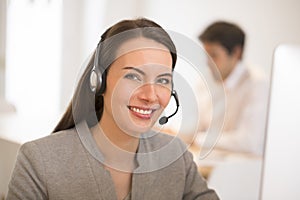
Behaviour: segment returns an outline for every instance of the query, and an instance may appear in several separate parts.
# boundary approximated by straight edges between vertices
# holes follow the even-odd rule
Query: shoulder
[[[267,73],[263,70],[256,66],[253,66],[245,65],[245,71],[247,75],[248,76],[244,76],[245,78],[242,85],[241,83],[238,87],[243,88],[247,91],[248,95],[252,95],[251,94],[256,96],[261,94],[265,95],[268,94],[270,82],[270,78]]]
[[[50,175],[55,175],[54,179],[67,173],[64,169],[71,169],[76,162],[80,165],[86,162],[87,157],[87,153],[81,142],[77,133],[75,129],[70,129],[52,134],[48,136],[32,141],[26,143],[21,146],[18,157],[21,166],[27,167],[31,170],[36,171],[42,176],[46,176],[48,180]]]
[[[59,143],[63,143],[67,141],[74,140],[78,137],[77,134],[76,130],[73,128],[71,129],[69,129],[65,130],[50,134],[50,135],[44,137],[31,141],[24,144],[25,146],[28,145],[32,144],[41,145],[52,143],[51,144]]]
[[[258,68],[256,68],[254,67],[249,70],[251,76],[251,80],[252,90],[255,94],[267,95],[269,91],[270,81],[270,76],[264,71]]]
[[[56,156],[62,153],[69,152],[73,149],[77,147],[77,149],[80,142],[78,135],[75,129],[69,129],[67,130],[61,131],[42,138],[27,142],[22,145],[20,149],[20,153],[27,154],[30,156],[34,154],[38,154],[41,156],[49,156],[51,155]]]
[[[269,82],[269,78],[267,73],[263,70],[260,68],[256,66],[247,66],[246,68],[248,73],[249,73],[250,76],[249,77],[253,83],[265,85]]]

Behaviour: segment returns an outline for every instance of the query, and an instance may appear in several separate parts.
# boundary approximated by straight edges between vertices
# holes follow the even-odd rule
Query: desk
[[[200,158],[200,156],[201,148],[196,145],[193,142],[192,144],[189,148],[189,151],[193,154],[194,160],[198,167],[199,171],[202,175],[204,178],[208,179],[210,175],[213,171],[215,167],[228,163],[241,162],[245,161],[246,162],[250,161],[257,162],[262,162],[262,157],[255,155],[247,153],[233,152],[225,150],[215,149],[212,150],[206,157],[202,158]]]
[[[234,152],[216,149],[212,150],[208,156],[202,159],[199,159],[200,151],[201,151],[199,147],[191,145],[189,149],[194,156],[194,160],[198,166],[199,171],[202,175],[207,181],[208,186],[216,191],[220,198],[220,199],[225,200],[239,199],[248,200],[259,199],[259,195],[261,180],[262,161],[262,157],[250,154]]]

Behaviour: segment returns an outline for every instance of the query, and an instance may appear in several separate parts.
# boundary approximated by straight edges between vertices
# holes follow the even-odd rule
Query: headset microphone
[[[178,112],[179,104],[178,96],[176,91],[174,90],[172,90],[171,96],[173,96],[175,100],[176,104],[176,109],[174,113],[167,117],[168,116],[164,116],[159,119],[159,124],[162,125],[168,122],[168,119],[172,117]]]

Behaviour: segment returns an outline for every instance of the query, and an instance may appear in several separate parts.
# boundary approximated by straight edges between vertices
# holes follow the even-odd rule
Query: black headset
[[[95,55],[94,58],[94,64],[90,74],[90,88],[93,93],[94,93],[101,88],[103,79],[102,77],[103,75],[98,68],[98,54],[99,44],[96,49]],[[173,117],[178,111],[179,107],[179,101],[178,96],[176,91],[172,89],[171,95],[175,100],[176,105],[176,109],[174,113],[168,116],[164,116],[159,119],[159,124],[162,125],[167,123],[169,118]]]
[[[176,90],[172,90],[171,95],[172,96],[174,97],[176,104],[176,109],[174,113],[168,116],[164,116],[159,119],[159,124],[162,125],[167,123],[169,118],[173,117],[178,111],[179,107],[179,101],[178,96]]]

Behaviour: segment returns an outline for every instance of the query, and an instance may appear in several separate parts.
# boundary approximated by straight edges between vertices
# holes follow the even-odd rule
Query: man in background
[[[199,93],[201,101],[199,106],[201,115],[199,125],[199,132],[194,143],[202,147],[205,143],[205,137],[209,135],[209,127],[214,125],[212,122],[212,117],[217,120],[222,120],[223,126],[218,140],[215,145],[215,148],[236,152],[250,153],[257,155],[262,155],[263,151],[264,139],[269,88],[267,79],[260,73],[247,66],[242,61],[245,39],[245,33],[240,27],[232,23],[222,21],[218,21],[209,26],[199,35],[199,39],[202,43],[204,48],[208,54],[208,65],[217,84],[222,84],[224,88],[225,94],[219,99],[214,99],[214,106],[210,95],[206,95],[200,91]],[[224,106],[217,106],[220,102],[224,102]],[[216,94],[214,98],[219,97]]]

